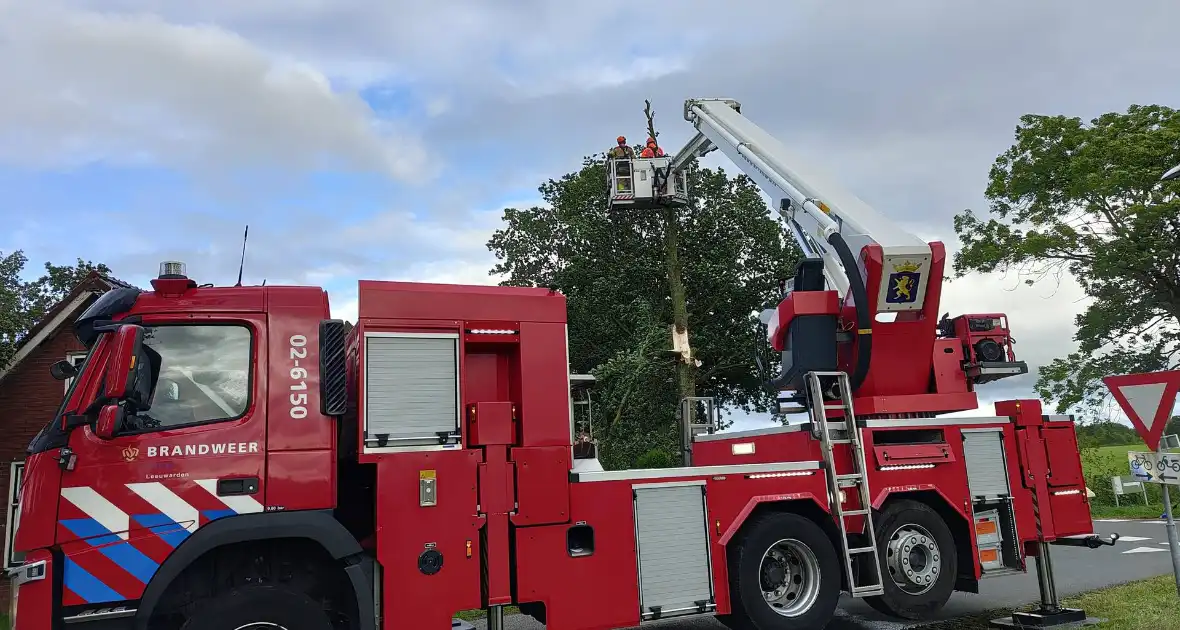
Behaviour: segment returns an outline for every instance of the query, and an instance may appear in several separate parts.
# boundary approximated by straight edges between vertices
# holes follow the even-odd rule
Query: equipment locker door
[[[646,619],[711,610],[714,604],[710,547],[706,513],[705,482],[673,482],[642,484],[633,487],[636,540],[638,554],[641,618]]]
[[[140,360],[141,378],[152,378],[151,408],[127,419],[111,440],[97,437],[92,425],[77,428],[70,434],[69,445],[77,458],[73,470],[63,471],[56,537],[63,550],[63,605],[99,604],[136,599],[171,551],[200,527],[215,519],[263,510],[265,439],[265,390],[257,371],[266,327],[263,319],[236,315],[231,318],[186,316],[182,321],[145,315],[142,325],[150,370]],[[101,379],[95,379],[84,396],[93,401]]]

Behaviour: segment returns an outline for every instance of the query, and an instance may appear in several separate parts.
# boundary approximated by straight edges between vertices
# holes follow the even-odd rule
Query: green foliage
[[[492,272],[506,275],[506,285],[556,287],[567,297],[571,370],[596,375],[595,430],[604,466],[617,468],[679,461],[675,362],[670,353],[672,312],[664,247],[663,214],[659,211],[610,210],[608,201],[609,185],[603,160],[588,157],[580,170],[543,184],[539,189],[547,207],[504,210],[504,226],[495,232],[487,245],[500,261]],[[757,331],[757,311],[774,301],[778,279],[791,276],[799,253],[782,225],[771,217],[755,185],[745,176],[730,177],[722,170],[702,169],[693,164],[688,171],[691,206],[678,215],[679,259],[687,292],[690,343],[702,366],[695,371],[697,396],[715,396],[721,406],[768,412],[775,399],[763,389],[751,356],[761,340]]]
[[[1093,506],[1115,507],[1114,495],[1111,478],[1115,476],[1130,476],[1130,470],[1127,452],[1133,450],[1147,450],[1141,440],[1136,439],[1136,443],[1132,445],[1110,446],[1095,448],[1081,448],[1081,457],[1086,485],[1096,496],[1090,500]],[[1157,511],[1156,516],[1162,512],[1162,493],[1159,484],[1148,483],[1146,488],[1149,505]],[[1122,506],[1144,505],[1141,493],[1121,496],[1119,501]]]
[[[679,432],[669,412],[676,409],[677,399],[672,363],[659,352],[668,346],[668,333],[647,300],[636,298],[630,303],[612,309],[620,322],[630,330],[621,330],[626,337],[615,340],[618,351],[592,370],[598,383],[593,394],[600,419],[594,433],[600,444],[600,459],[604,467],[611,469],[634,467],[650,468],[674,466],[673,456],[679,452]]]
[[[1102,421],[1076,425],[1076,432],[1080,448],[1096,448],[1100,447],[1128,445],[1143,442],[1133,428],[1125,424],[1111,421]]]
[[[1100,378],[1111,374],[1152,371],[1177,367],[1180,342],[1180,183],[1158,181],[1163,173],[1180,160],[1180,112],[1166,107],[1133,105],[1124,113],[1106,113],[1085,126],[1079,117],[1024,115],[1016,130],[1016,143],[994,161],[986,191],[992,217],[983,220],[969,210],[955,217],[955,227],[963,246],[954,259],[955,272],[1018,272],[1028,284],[1071,274],[1090,298],[1087,308],[1076,318],[1078,350],[1040,368],[1037,389],[1042,397],[1057,402],[1059,412],[1077,405],[1098,405],[1108,394]]]
[[[1166,424],[1163,434],[1165,435],[1174,434],[1180,435],[1180,416],[1172,416]]]
[[[666,448],[654,448],[641,455],[636,461],[636,468],[644,469],[653,468],[666,468],[678,466],[680,462],[673,457],[672,451]]]
[[[20,278],[28,259],[23,252],[18,250],[5,256],[0,253],[0,366],[5,366],[30,329],[57,303],[91,272],[109,273],[109,268],[104,264],[78,259],[76,265],[54,265],[48,262],[44,264],[45,274],[33,281],[27,282]]]

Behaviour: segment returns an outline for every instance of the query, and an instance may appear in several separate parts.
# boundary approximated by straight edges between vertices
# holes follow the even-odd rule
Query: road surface
[[[1054,546],[1052,552],[1059,594],[1063,597],[1099,588],[1169,573],[1172,569],[1163,521],[1095,520],[1096,531],[1106,536],[1116,531],[1122,537],[1114,547],[1107,546],[1094,550],[1082,548]],[[1035,569],[1030,566],[1030,573],[981,581],[980,594],[955,593],[935,620],[942,620],[993,610],[1018,607],[1036,600],[1038,591]],[[861,602],[844,598],[841,602],[838,618],[828,625],[828,630],[898,630],[921,627],[924,623],[906,623],[880,615]],[[727,630],[710,616],[691,618],[652,623],[644,626],[644,630]],[[544,627],[528,617],[513,614],[505,619],[505,630],[540,630]],[[474,625],[482,630],[487,627],[481,619]]]

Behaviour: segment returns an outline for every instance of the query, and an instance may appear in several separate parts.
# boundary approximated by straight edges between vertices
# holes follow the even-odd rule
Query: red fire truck
[[[120,287],[102,296],[77,320],[75,334],[91,350],[82,366],[55,365],[56,377],[75,377],[57,415],[30,444],[14,545],[26,561],[13,572],[15,630],[81,629],[286,630],[443,629],[462,610],[486,608],[490,629],[499,630],[509,604],[559,630],[609,630],[677,616],[716,615],[734,629],[821,629],[831,619],[842,591],[900,618],[919,618],[941,608],[953,591],[975,592],[981,579],[1024,572],[1031,556],[1051,596],[1048,543],[1096,544],[1071,419],[1044,415],[1036,399],[996,403],[996,417],[939,417],[942,413],[977,409],[976,385],[1028,369],[1014,358],[1005,316],[997,314],[937,318],[945,249],[900,233],[855,198],[786,167],[785,148],[744,118],[733,100],[694,100],[685,111],[700,132],[678,156],[611,162],[612,204],[618,212],[686,202],[682,165],[718,145],[772,195],[807,256],[776,308],[763,315],[770,343],[781,355],[781,373],[770,385],[807,413],[807,422],[757,431],[719,432],[706,400],[683,401],[684,467],[604,471],[592,452],[574,452],[565,297],[549,289],[360,281],[357,325],[331,319],[327,294],[317,287],[197,285],[179,263],[165,263],[150,292]]]

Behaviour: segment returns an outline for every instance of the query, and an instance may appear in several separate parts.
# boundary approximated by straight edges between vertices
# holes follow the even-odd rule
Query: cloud
[[[11,87],[0,101],[0,161],[20,167],[53,168],[100,161],[108,164],[149,165],[200,171],[251,168],[313,170],[328,167],[379,172],[398,179],[417,181],[430,177],[437,167],[419,139],[394,120],[379,120],[357,95],[333,91],[330,80],[319,70],[279,51],[267,50],[233,32],[210,24],[179,25],[148,14],[106,14],[12,4],[0,6],[0,83]]]

